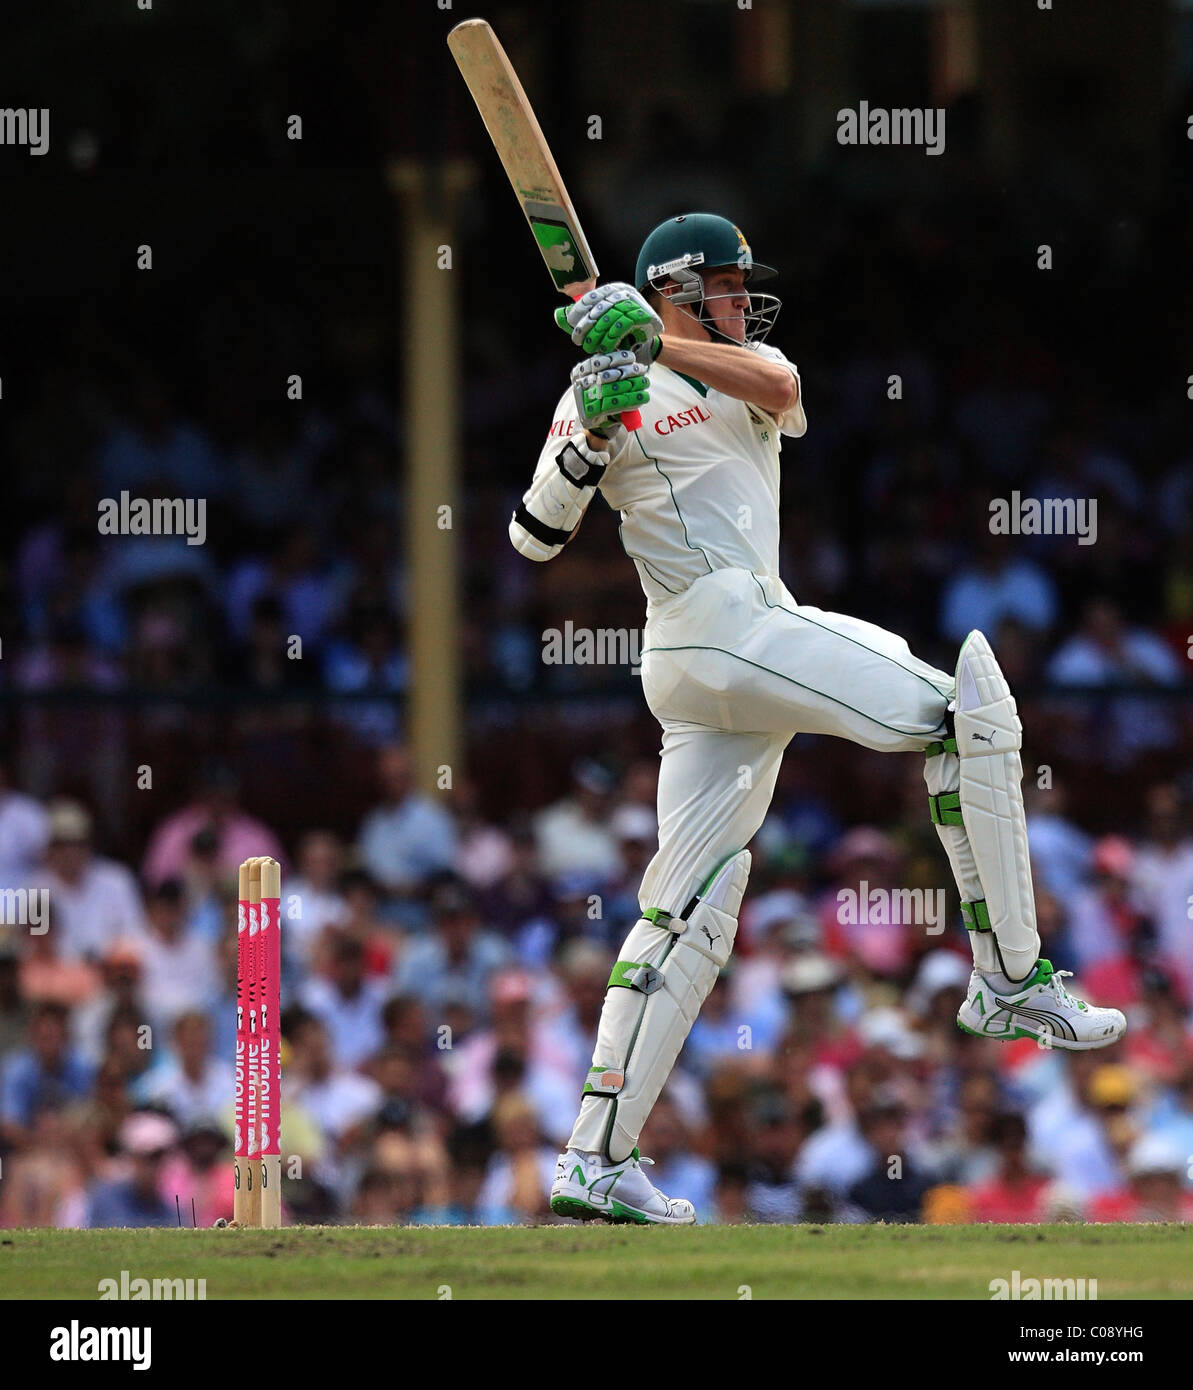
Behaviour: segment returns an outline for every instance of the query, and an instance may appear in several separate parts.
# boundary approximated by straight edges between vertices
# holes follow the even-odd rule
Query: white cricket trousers
[[[680,915],[700,886],[727,857],[745,847],[762,824],[771,801],[783,751],[795,733],[831,734],[880,751],[917,751],[946,735],[946,708],[955,693],[954,677],[915,658],[904,639],[866,622],[797,603],[779,578],[731,568],[704,575],[681,594],[652,603],[645,630],[641,677],[647,704],[664,729],[658,791],[659,849],[644,874],[639,905]]]

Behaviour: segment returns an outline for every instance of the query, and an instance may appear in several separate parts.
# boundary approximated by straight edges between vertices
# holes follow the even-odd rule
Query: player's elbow
[[[784,367],[777,367],[773,373],[768,373],[765,396],[755,403],[774,416],[780,416],[797,406],[799,399],[799,389],[797,381],[793,374]]]
[[[574,533],[552,532],[545,526],[536,522],[523,508],[519,508],[511,519],[508,530],[510,540],[515,549],[526,558],[540,563],[548,561],[558,555]]]

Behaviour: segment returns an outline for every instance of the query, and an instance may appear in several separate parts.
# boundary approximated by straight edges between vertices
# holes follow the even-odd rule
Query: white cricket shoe
[[[975,969],[971,975],[967,997],[956,1017],[961,1030],[980,1037],[1009,1041],[1030,1036],[1044,1045],[1066,1050],[1089,1050],[1109,1046],[1124,1037],[1127,1020],[1118,1009],[1096,1007],[1071,995],[1061,981],[1073,972],[1055,971],[1049,961],[1040,959],[1033,974],[1008,993],[996,993],[992,985]]]
[[[695,1222],[695,1207],[687,1200],[668,1198],[654,1186],[643,1171],[642,1165],[653,1163],[649,1158],[641,1158],[637,1148],[624,1163],[606,1163],[600,1156],[570,1149],[559,1155],[549,1205],[557,1215],[586,1220],[602,1218],[614,1223],[659,1224],[691,1224]]]

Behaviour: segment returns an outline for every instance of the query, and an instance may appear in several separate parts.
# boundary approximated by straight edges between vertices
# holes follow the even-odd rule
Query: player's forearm
[[[716,390],[758,406],[769,413],[779,415],[795,406],[799,398],[798,384],[792,372],[785,366],[769,361],[742,347],[726,344],[692,341],[665,334],[661,336],[662,348],[657,360],[672,369],[691,375]]]

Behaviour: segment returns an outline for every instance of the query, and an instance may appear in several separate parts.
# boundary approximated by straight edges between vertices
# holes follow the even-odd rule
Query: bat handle
[[[640,410],[635,409],[621,413],[620,419],[623,426],[631,432],[640,430],[642,422]],[[580,293],[572,295],[573,301],[578,301],[584,291]]]

